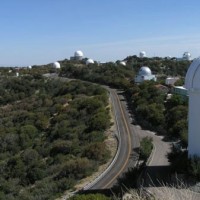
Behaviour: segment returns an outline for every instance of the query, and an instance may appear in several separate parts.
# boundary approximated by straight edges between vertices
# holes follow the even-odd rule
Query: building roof
[[[83,57],[83,52],[79,50],[74,53],[74,57]]]
[[[152,75],[152,73],[149,67],[145,66],[142,66],[144,67],[141,67],[138,74],[141,76],[148,76]]]
[[[59,62],[55,62],[52,64],[53,68],[59,69],[60,67],[60,63]]]
[[[86,62],[87,66],[89,64],[94,64],[94,60],[92,59],[88,59]]]
[[[188,90],[191,89],[195,89],[199,90],[200,88],[200,57],[199,57],[195,59],[194,60],[190,66],[187,72],[185,80],[185,86]]]
[[[139,54],[140,58],[146,57],[146,52],[145,51],[141,51]]]
[[[120,61],[120,63],[121,65],[126,66],[126,62],[124,61]]]

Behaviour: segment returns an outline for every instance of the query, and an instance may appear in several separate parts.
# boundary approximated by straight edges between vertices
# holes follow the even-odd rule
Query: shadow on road
[[[171,176],[170,174],[171,170],[170,166],[146,166],[145,169],[142,174],[140,181],[141,185],[144,187],[160,187],[166,185],[170,185],[171,183]]]
[[[99,193],[104,194],[104,195],[113,197],[114,196],[118,197],[122,197],[123,194],[129,189],[133,188],[137,188],[137,182],[138,176],[141,172],[141,169],[135,168],[130,168],[118,178],[116,183],[110,188],[108,188],[101,190],[93,190],[81,191],[78,193],[82,194]]]
[[[108,188],[100,190],[94,190],[80,191],[80,194],[100,193],[111,197],[114,195],[117,197],[122,197],[124,193],[125,193],[130,189],[138,189],[140,186],[145,187],[161,187],[165,185],[171,185],[170,168],[169,166],[144,166],[140,168],[128,168],[126,172],[118,178],[116,183],[110,188]],[[141,177],[138,186],[138,179],[141,174]]]
[[[78,194],[102,194],[106,196],[111,197],[113,196],[113,193],[111,189],[100,189],[96,190],[87,190],[79,191]]]

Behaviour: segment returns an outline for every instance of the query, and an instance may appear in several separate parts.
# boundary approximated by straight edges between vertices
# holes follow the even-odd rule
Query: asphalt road
[[[121,141],[121,143],[119,146],[120,149],[118,157],[115,163],[105,175],[94,185],[90,188],[90,190],[94,190],[107,189],[111,188],[117,181],[117,178],[127,170],[128,166],[132,165],[133,167],[136,163],[138,159],[134,159],[134,163],[132,157],[134,153],[133,149],[139,147],[139,140],[136,140],[137,136],[134,137],[134,133],[132,130],[131,126],[130,119],[124,99],[120,92],[114,89],[107,88],[107,89],[110,93],[113,105],[113,109],[115,112],[116,124],[118,131],[119,136],[118,136]]]

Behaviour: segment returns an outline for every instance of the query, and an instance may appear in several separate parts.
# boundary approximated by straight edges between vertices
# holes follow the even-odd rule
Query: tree
[[[22,148],[26,148],[30,146],[30,144],[36,136],[37,136],[38,132],[37,128],[33,125],[24,125],[26,126],[22,126],[20,129],[20,134],[19,136],[20,144]]]
[[[110,152],[105,148],[105,144],[99,142],[97,143],[93,143],[91,144],[87,147],[86,148],[83,154],[85,156],[90,159],[97,161],[101,162],[99,163],[104,163],[109,157],[110,156]]]
[[[107,129],[108,128],[110,124],[109,119],[109,115],[104,111],[100,112],[99,112],[92,116],[89,122],[89,126],[91,130],[103,131]]]

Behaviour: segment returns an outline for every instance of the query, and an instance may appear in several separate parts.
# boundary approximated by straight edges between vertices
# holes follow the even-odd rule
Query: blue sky
[[[145,50],[148,57],[155,56],[174,56],[181,57],[185,51],[189,51],[193,58],[200,55],[200,27],[199,23],[200,15],[199,9],[200,5],[200,0],[106,0],[8,0],[0,0],[0,66],[22,66],[38,64],[45,64],[68,58],[73,55],[75,50],[83,50],[84,56],[99,61],[114,61],[122,59],[130,55],[138,55],[140,51]]]

